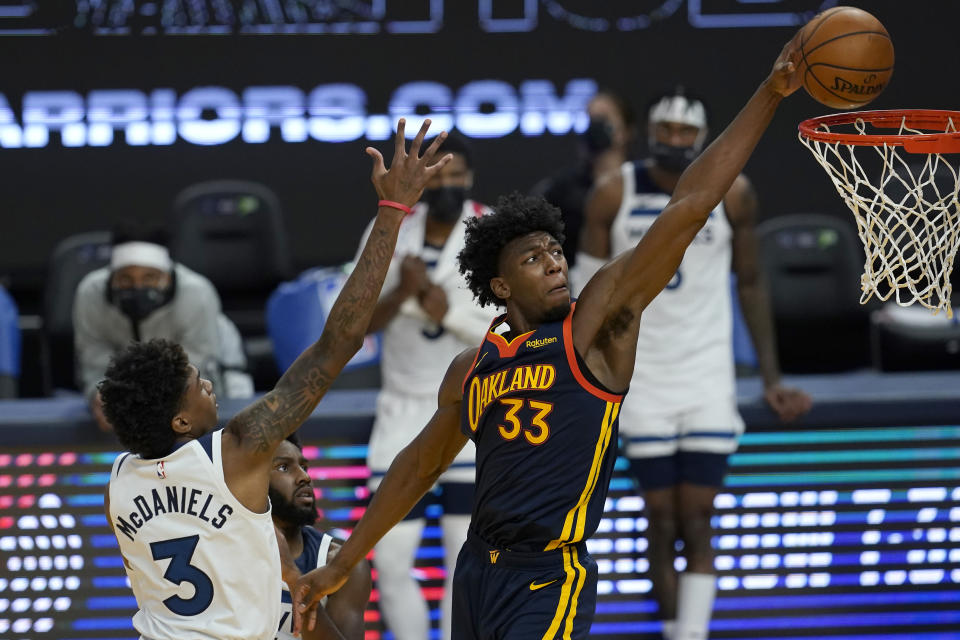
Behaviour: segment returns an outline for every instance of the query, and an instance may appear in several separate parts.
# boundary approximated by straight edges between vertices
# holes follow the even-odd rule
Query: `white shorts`
[[[380,481],[399,452],[414,439],[433,416],[438,406],[436,395],[419,396],[382,390],[377,399],[376,415],[368,447],[367,464],[371,472],[368,487],[375,491],[379,485]],[[439,483],[475,483],[475,463],[476,455],[475,446],[471,440],[464,447],[447,470],[440,477]]]
[[[745,426],[737,408],[735,398],[705,398],[701,404],[687,408],[670,411],[654,411],[644,406],[643,399],[639,397],[631,403],[629,393],[619,415],[620,432],[624,442],[627,458],[641,458],[671,456],[682,450],[727,455],[735,451]]]

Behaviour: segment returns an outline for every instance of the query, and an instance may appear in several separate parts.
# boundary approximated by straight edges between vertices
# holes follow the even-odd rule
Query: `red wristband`
[[[378,207],[387,207],[397,209],[403,212],[408,215],[412,213],[412,209],[410,207],[398,202],[387,200],[380,200],[378,203]]]

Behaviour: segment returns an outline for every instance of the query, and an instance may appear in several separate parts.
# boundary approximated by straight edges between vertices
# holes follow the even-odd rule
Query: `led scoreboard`
[[[896,640],[942,640],[960,637],[960,426],[908,426],[808,429],[748,432],[732,463],[726,491],[717,498],[716,535],[718,594],[711,638],[812,638]],[[48,448],[40,453],[0,453],[0,638],[136,638],[130,623],[135,603],[102,510],[102,492],[115,452]],[[597,613],[591,638],[657,638],[656,606],[650,595],[643,508],[619,459],[603,522],[589,545],[600,571]],[[364,434],[355,439],[306,444],[324,522],[333,529],[348,530],[361,514],[367,497]],[[433,520],[427,528],[416,571],[436,617],[443,575],[439,525]],[[375,590],[367,615],[369,639],[382,637]]]

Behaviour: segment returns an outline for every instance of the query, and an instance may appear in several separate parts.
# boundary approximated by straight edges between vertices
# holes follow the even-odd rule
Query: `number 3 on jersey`
[[[212,582],[208,575],[190,563],[199,540],[198,535],[150,543],[153,560],[159,561],[170,558],[170,562],[163,576],[167,580],[177,585],[187,582],[194,587],[194,595],[187,600],[177,595],[166,598],[163,602],[173,613],[183,616],[195,616],[206,610],[212,602],[214,591]]]
[[[506,441],[514,440],[522,433],[527,442],[533,445],[543,444],[549,438],[549,425],[543,420],[553,409],[553,403],[513,398],[500,399],[501,404],[505,405],[507,409],[504,419],[508,425],[499,425],[499,433]],[[531,421],[531,426],[523,427],[516,414],[527,403],[531,409],[537,412]]]

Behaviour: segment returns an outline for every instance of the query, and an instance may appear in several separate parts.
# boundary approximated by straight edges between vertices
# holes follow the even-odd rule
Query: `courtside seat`
[[[958,315],[960,308],[954,308],[954,318],[948,318],[945,312],[941,311],[934,315],[932,311],[916,303],[909,307],[902,307],[893,302],[889,302],[871,315],[871,329],[874,365],[882,371],[939,370],[960,369],[960,319]]]
[[[860,305],[860,277],[862,272],[863,249],[851,226],[843,218],[819,214],[792,214],[772,219],[757,227],[761,263],[769,283],[771,303],[777,331],[777,344],[782,370],[795,373],[844,371],[868,366],[870,362],[869,313],[877,304]]]
[[[332,307],[346,281],[349,272],[347,267],[328,267],[311,269],[302,273],[293,281],[282,283],[271,295],[267,304],[266,319],[277,367],[283,373],[302,352],[320,337]],[[334,383],[333,388],[376,388],[380,386],[379,364],[381,351],[380,334],[366,335],[363,345]]]
[[[292,274],[292,265],[279,202],[275,194],[265,186],[257,183],[234,180],[224,180],[199,183],[185,189],[176,197],[171,214],[171,249],[174,259],[210,279],[220,295],[224,312],[237,326],[243,337],[249,367],[257,389],[269,388],[277,378],[269,342],[266,338],[265,309],[266,300],[277,285]]]
[[[0,398],[17,398],[20,372],[21,340],[19,325],[19,312],[16,304],[4,287],[0,286]]]
[[[93,231],[70,236],[60,242],[54,249],[48,262],[48,271],[43,304],[44,393],[49,396],[57,389],[77,390],[72,313],[75,294],[80,281],[90,272],[108,264],[111,253],[111,237],[109,231]]]

